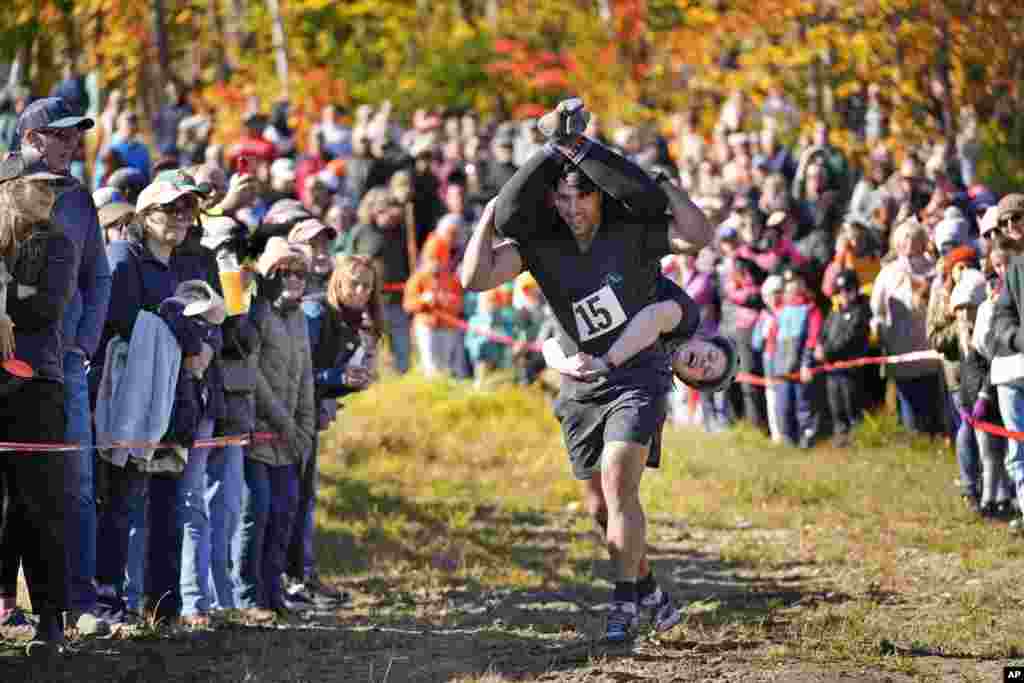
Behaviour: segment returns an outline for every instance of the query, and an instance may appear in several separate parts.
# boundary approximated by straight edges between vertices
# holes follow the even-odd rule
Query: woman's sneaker
[[[655,631],[660,633],[670,630],[682,620],[682,611],[675,604],[670,596],[658,587],[655,591],[641,600],[640,605],[645,611],[649,610],[651,624]]]
[[[639,623],[638,607],[636,603],[628,602],[613,602],[608,613],[606,624],[606,640],[615,644],[634,639]]]

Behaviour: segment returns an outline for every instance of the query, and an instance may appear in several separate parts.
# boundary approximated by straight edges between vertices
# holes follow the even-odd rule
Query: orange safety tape
[[[961,418],[974,428],[994,435],[1019,441],[1024,441],[1024,432],[1013,431],[992,423],[974,419],[967,413],[961,410]]]
[[[462,320],[445,312],[437,311],[433,314],[444,323],[449,326],[467,331],[471,331],[486,337],[495,342],[511,346],[519,344],[519,341],[508,336],[497,332],[488,328],[469,324]],[[532,343],[526,343],[527,348],[536,352],[541,352],[542,348],[542,344]]]
[[[84,450],[92,450],[126,448],[174,448],[180,445],[137,441],[119,441],[110,443],[85,446],[77,444],[51,443],[0,442],[0,453],[7,452],[72,452]],[[248,445],[268,443],[275,441],[279,438],[276,434],[265,432],[257,432],[250,434],[226,435],[197,440],[193,443],[192,448],[211,448],[235,445]]]
[[[924,360],[940,360],[942,356],[938,352],[929,350],[890,356],[874,356],[836,362],[814,367],[810,369],[812,375],[829,372],[833,370],[846,369],[871,365],[899,364]],[[784,383],[788,381],[801,381],[800,373],[792,373],[782,376],[766,377],[745,373],[737,373],[736,382],[766,386]]]

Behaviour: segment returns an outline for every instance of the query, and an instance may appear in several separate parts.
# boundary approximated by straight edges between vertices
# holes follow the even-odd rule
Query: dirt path
[[[33,681],[311,681],[357,681],[364,683],[419,681],[706,681],[908,681],[912,680],[1001,681],[1003,662],[937,656],[907,644],[878,642],[879,653],[866,653],[863,661],[834,660],[819,651],[804,651],[809,640],[800,634],[806,615],[864,599],[903,615],[925,607],[927,596],[910,593],[898,596],[859,593],[849,569],[782,558],[769,562],[726,561],[739,543],[768,543],[783,549],[797,546],[796,532],[747,529],[692,529],[674,520],[656,519],[651,521],[651,558],[657,577],[689,606],[684,623],[661,638],[646,635],[631,648],[611,648],[595,640],[603,628],[603,600],[607,599],[607,563],[577,561],[579,575],[592,574],[593,581],[567,581],[552,573],[550,585],[538,590],[497,589],[452,575],[444,580],[385,571],[344,581],[354,598],[351,608],[330,614],[316,614],[273,629],[233,623],[208,632],[148,631],[131,637],[82,640],[75,655],[53,663],[27,662],[16,639],[26,635],[8,631],[0,645],[0,681],[26,683]],[[528,564],[565,562],[572,544],[589,542],[570,514],[506,517],[498,513],[485,524],[518,524],[509,558]],[[864,664],[880,653],[893,658]]]

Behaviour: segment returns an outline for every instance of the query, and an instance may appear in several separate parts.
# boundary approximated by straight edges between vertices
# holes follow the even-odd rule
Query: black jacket
[[[869,342],[869,325],[871,313],[867,297],[860,295],[848,306],[831,312],[825,322],[822,334],[822,341],[826,362],[857,359],[867,355]]]
[[[981,418],[991,422],[1001,423],[1001,418],[995,392],[992,387],[990,375],[990,362],[976,350],[972,348],[968,354],[960,360],[960,385],[959,389],[961,404],[965,410],[970,411],[979,396],[988,399],[988,412]]]

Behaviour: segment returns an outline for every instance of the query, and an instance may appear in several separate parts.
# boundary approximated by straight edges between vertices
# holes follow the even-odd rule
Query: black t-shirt
[[[355,227],[352,239],[352,253],[380,260],[384,266],[382,275],[385,285],[405,282],[410,276],[405,231],[401,225],[386,231],[369,224],[360,224]],[[390,293],[385,293],[388,300],[395,297]]]
[[[571,340],[579,350],[596,357],[605,354],[636,314],[649,304],[657,301],[657,283],[661,274],[660,258],[669,252],[667,221],[637,223],[622,219],[612,219],[601,225],[588,252],[581,252],[574,236],[561,219],[553,221],[549,232],[516,243],[526,269],[531,272],[545,296],[565,337]],[[650,369],[668,378],[668,363],[662,345],[656,344],[636,356],[611,374],[608,383],[581,384],[572,381],[571,395],[597,394],[604,384],[620,386],[651,381]],[[570,354],[576,352],[563,344],[563,349]]]

